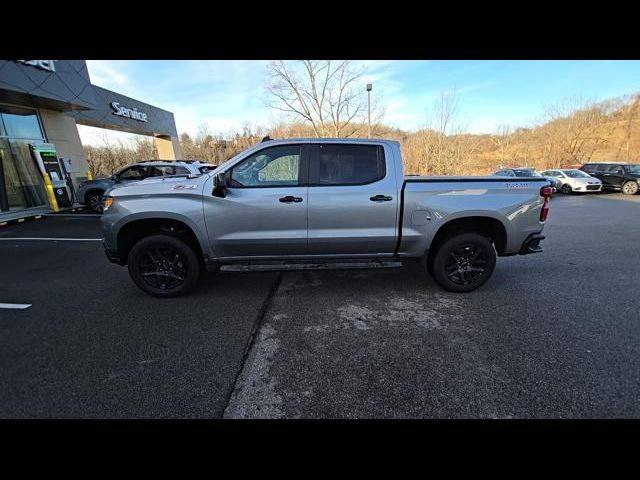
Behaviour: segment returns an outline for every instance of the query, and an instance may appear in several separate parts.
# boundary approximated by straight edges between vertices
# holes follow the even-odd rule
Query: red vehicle
[[[563,169],[579,169],[583,166],[580,164],[576,164],[574,165],[561,165],[560,168]]]

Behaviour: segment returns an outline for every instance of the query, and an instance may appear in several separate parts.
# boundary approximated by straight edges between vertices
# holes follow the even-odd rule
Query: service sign
[[[122,105],[118,102],[111,102],[111,107],[113,110],[112,114],[117,116],[121,116],[133,119],[139,121],[144,122],[148,122],[148,118],[146,113],[139,111],[135,108],[128,108]]]

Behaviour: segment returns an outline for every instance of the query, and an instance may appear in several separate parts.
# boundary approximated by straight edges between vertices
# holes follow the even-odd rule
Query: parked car
[[[575,169],[555,169],[542,172],[545,177],[551,177],[556,179],[560,184],[559,190],[565,194],[569,194],[573,192],[600,192],[602,189],[602,182],[598,179],[593,177],[581,170]]]
[[[602,181],[603,188],[612,190],[621,191],[625,194],[632,195],[638,193],[640,178],[640,164],[629,164],[622,162],[591,162],[582,166],[581,170],[592,176],[597,178]]]
[[[485,283],[494,271],[497,256],[539,253],[552,189],[544,178],[537,176],[509,179],[497,177],[404,177],[400,143],[388,139],[297,139],[265,141],[233,157],[212,172],[189,178],[151,178],[112,189],[106,196],[102,227],[105,253],[112,262],[127,266],[133,282],[146,293],[160,297],[178,296],[196,287],[202,269],[243,272],[248,271],[371,268],[398,267],[404,259],[419,259],[443,289],[456,292],[470,292]]]
[[[185,161],[187,160],[173,161],[151,160],[149,161],[141,161],[123,168],[111,176],[89,180],[80,183],[76,192],[76,196],[79,203],[86,205],[93,211],[97,213],[102,213],[103,209],[102,199],[105,192],[117,183],[126,183],[140,180],[151,177],[174,176],[197,174],[212,170],[217,166],[197,161]]]
[[[544,176],[539,173],[534,169],[527,167],[520,167],[516,168],[503,168],[499,169],[492,174],[498,176],[503,176],[523,178],[538,177],[542,177]],[[550,177],[545,177],[550,183],[551,187],[553,187],[553,194],[559,187],[558,182],[556,178]]]

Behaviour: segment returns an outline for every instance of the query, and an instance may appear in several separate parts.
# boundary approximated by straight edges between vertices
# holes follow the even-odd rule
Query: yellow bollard
[[[60,210],[57,201],[49,175],[45,173],[44,178],[45,186],[50,203],[52,208],[54,212],[58,212]]]
[[[92,177],[91,171],[87,171],[87,180],[93,180],[93,175]]]

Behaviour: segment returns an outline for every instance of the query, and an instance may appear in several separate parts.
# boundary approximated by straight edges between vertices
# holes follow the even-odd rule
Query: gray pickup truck
[[[445,290],[468,293],[486,282],[494,271],[497,256],[538,253],[552,189],[545,178],[461,177],[404,177],[400,144],[392,140],[344,139],[292,139],[264,141],[228,160],[211,172],[180,177],[151,178],[132,184],[117,185],[106,193],[102,219],[103,241],[107,257],[114,263],[127,266],[134,283],[146,293],[160,297],[176,296],[194,289],[203,270],[242,271],[396,267],[407,259],[418,259]]]

